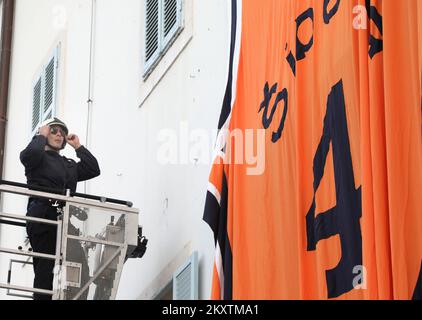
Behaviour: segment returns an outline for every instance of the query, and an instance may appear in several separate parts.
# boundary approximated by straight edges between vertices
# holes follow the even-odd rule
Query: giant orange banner
[[[422,2],[417,0],[259,0],[232,0],[232,30],[228,82],[219,125],[220,132],[210,179],[204,218],[214,232],[216,247],[212,299],[404,299],[421,298],[422,224],[422,98]],[[254,131],[252,148],[263,161],[263,170],[251,170],[250,163],[235,160],[236,150],[247,149],[246,130]],[[230,133],[237,130],[245,133],[242,141]],[[264,149],[258,147],[260,135],[264,140]]]

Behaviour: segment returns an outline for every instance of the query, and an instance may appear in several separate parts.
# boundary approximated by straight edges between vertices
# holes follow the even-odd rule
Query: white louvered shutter
[[[39,125],[45,120],[54,116],[55,117],[57,85],[57,75],[58,61],[59,47],[57,47],[48,62],[42,69],[41,74],[34,84],[33,89],[32,117],[31,126],[31,135],[34,135],[38,129]]]
[[[145,48],[145,59],[146,69],[154,63],[158,56],[160,51],[160,19],[160,4],[161,0],[146,0],[146,9],[145,7],[146,17]]]
[[[158,61],[174,40],[180,32],[182,28],[182,0],[145,0],[145,51],[144,76],[148,74],[150,70]]]
[[[181,28],[181,0],[163,0],[163,47],[165,48],[173,39]]]
[[[43,109],[43,120],[50,118],[54,115],[55,107],[56,85],[57,71],[58,55],[56,49],[53,56],[50,60],[45,68],[44,72],[44,76]]]
[[[198,253],[194,252],[186,263],[179,268],[173,275],[173,300],[198,300]]]
[[[32,112],[32,116],[31,131],[32,133],[36,131],[38,127],[38,126],[41,122],[42,117],[41,112],[41,103],[42,99],[41,92],[42,82],[40,77],[39,79],[36,83],[33,89],[33,97]]]

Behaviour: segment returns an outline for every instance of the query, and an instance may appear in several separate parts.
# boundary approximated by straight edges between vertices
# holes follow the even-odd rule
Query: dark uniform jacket
[[[83,145],[76,150],[76,155],[82,161],[76,162],[71,159],[65,157],[54,151],[45,151],[45,147],[48,139],[42,135],[36,135],[25,149],[20,153],[20,159],[25,168],[25,174],[27,178],[27,183],[30,185],[45,187],[63,190],[69,189],[74,192],[78,181],[84,181],[96,177],[100,175],[100,169],[96,159]]]
[[[36,135],[25,149],[20,153],[20,159],[25,167],[25,173],[28,185],[35,186],[58,189],[58,192],[62,191],[62,195],[69,188],[72,192],[76,191],[77,182],[90,179],[100,175],[100,170],[96,158],[83,146],[79,147],[75,152],[81,161],[77,162],[67,158],[54,151],[46,151],[45,148],[47,142],[47,138],[41,135]],[[37,198],[31,197],[28,202],[27,213],[28,216],[56,220],[57,216],[57,211],[47,199]],[[27,230],[29,235],[33,231],[40,233],[50,229],[54,229],[56,227],[42,224],[35,224],[35,230],[32,223],[27,223]]]

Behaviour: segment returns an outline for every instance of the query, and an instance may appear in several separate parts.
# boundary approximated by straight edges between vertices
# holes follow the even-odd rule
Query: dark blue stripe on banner
[[[222,259],[224,275],[224,293],[223,300],[232,300],[232,252],[230,242],[228,237],[227,222],[228,191],[227,180],[224,172],[223,177],[222,192],[220,206],[221,204],[220,215],[220,223],[218,233],[218,240],[220,247],[222,255]]]
[[[213,194],[209,191],[208,190],[206,198],[205,209],[203,219],[209,225],[212,230],[214,234],[214,242],[216,245],[217,241],[218,227],[219,219],[219,215],[220,209],[220,205],[219,205],[217,200]]]
[[[413,300],[422,300],[422,264],[421,262],[421,267],[419,275],[416,286],[414,292],[413,296]]]
[[[220,205],[218,204],[217,200],[211,192],[207,193],[206,201],[203,220],[209,224],[214,234],[215,244],[218,241],[221,250],[224,278],[224,290],[222,299],[227,300],[232,300],[232,252],[227,231],[227,205],[228,193],[227,180],[225,174],[223,174],[223,186]],[[236,44],[237,20],[237,0],[232,0],[231,4],[231,38],[230,49],[229,72],[222,108],[218,125],[218,129],[221,130],[229,116],[232,108],[231,104],[234,91],[232,93],[234,68],[234,59]]]
[[[232,92],[233,76],[234,54],[236,42],[237,16],[237,0],[232,0],[232,8],[231,13],[232,17],[231,30],[231,41],[230,50],[229,73],[228,78],[222,109],[219,120],[218,129],[220,130],[226,121],[230,114],[231,110],[231,105],[232,97],[234,93]]]
[[[212,193],[208,192],[205,207],[205,211],[203,220],[209,224],[214,234],[214,240],[219,243],[222,259],[224,278],[224,291],[222,299],[227,300],[232,300],[232,251],[227,230],[227,214],[228,192],[227,180],[225,174],[223,174],[223,180],[220,206]]]

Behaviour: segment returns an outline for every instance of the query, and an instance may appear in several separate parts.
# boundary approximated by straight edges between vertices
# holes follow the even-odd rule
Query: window
[[[198,300],[198,253],[199,252],[195,251],[184,265],[183,265],[174,273],[173,278],[173,300]]]
[[[35,134],[40,124],[45,120],[54,116],[56,112],[56,105],[57,79],[58,59],[59,47],[57,47],[47,63],[48,64],[42,66],[40,75],[36,77],[35,82],[33,86],[32,113],[31,132],[33,136]]]
[[[145,46],[144,75],[144,79],[146,79],[170,46],[183,29],[182,22],[182,0],[145,0]]]

